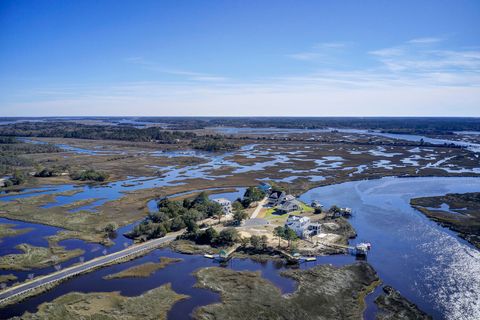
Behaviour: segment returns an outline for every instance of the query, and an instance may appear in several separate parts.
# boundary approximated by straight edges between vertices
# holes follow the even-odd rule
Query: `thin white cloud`
[[[287,54],[287,57],[297,60],[306,61],[324,61],[326,60],[331,61],[334,55],[338,55],[340,51],[344,50],[351,44],[344,42],[325,42],[323,43],[318,43],[313,46],[309,51],[299,52],[300,53]]]
[[[480,116],[480,50],[474,47],[467,49],[447,50],[438,46],[439,42],[427,46],[420,42],[409,41],[401,44],[364,53],[365,57],[370,57],[375,63],[367,68],[354,68],[338,69],[313,66],[310,73],[284,75],[279,77],[259,77],[247,80],[226,79],[220,76],[172,68],[165,68],[139,57],[129,58],[127,62],[154,69],[158,72],[179,76],[173,80],[136,82],[94,87],[83,86],[38,88],[35,92],[22,91],[10,102],[3,96],[0,111],[0,115],[45,115],[46,109],[53,115],[157,115],[287,115],[298,116],[315,115],[319,116],[352,115],[407,115]],[[338,48],[330,48],[326,51],[319,50],[298,54],[297,59],[319,58],[328,59],[327,51]]]
[[[415,44],[431,44],[440,42],[444,40],[443,38],[433,37],[426,37],[422,38],[417,38],[409,40],[408,43]]]
[[[197,72],[186,70],[167,68],[163,67],[158,63],[146,60],[142,57],[131,57],[125,59],[126,62],[134,64],[139,65],[149,70],[165,74],[173,75],[178,76],[182,76],[189,80],[194,81],[205,81],[209,82],[214,81],[225,81],[229,79],[226,77],[205,73]]]

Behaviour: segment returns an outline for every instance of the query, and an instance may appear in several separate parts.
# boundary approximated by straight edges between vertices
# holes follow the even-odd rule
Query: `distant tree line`
[[[167,123],[170,129],[198,129],[217,126],[232,127],[275,128],[302,128],[309,129],[334,128],[350,128],[363,129],[382,130],[386,131],[427,133],[432,134],[438,133],[445,134],[451,133],[454,131],[480,131],[480,119],[476,118],[465,118],[411,117],[199,117],[194,119],[178,117],[171,118],[157,117],[147,117],[143,118],[138,118],[138,121]]]
[[[22,156],[28,154],[61,152],[61,149],[51,144],[34,144],[22,142],[14,137],[4,136],[0,136],[0,175],[11,174],[19,167],[29,167],[34,165],[34,161]]]
[[[138,128],[127,126],[91,125],[87,125],[71,122],[24,122],[0,126],[0,135],[7,136],[38,137],[54,137],[67,138],[90,139],[122,140],[129,141],[153,141],[163,143],[175,143],[179,140],[184,139],[191,139],[197,136],[193,133],[177,131],[166,131],[158,127]]]

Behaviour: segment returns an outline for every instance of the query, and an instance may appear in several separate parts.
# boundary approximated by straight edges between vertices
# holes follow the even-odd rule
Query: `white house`
[[[222,206],[223,213],[226,215],[231,215],[232,213],[232,203],[230,200],[223,198],[219,198],[213,200]]]
[[[320,231],[320,224],[315,222],[311,222],[310,218],[292,215],[290,215],[287,219],[285,226],[291,229],[296,233],[298,237],[303,238],[309,237],[319,233]]]

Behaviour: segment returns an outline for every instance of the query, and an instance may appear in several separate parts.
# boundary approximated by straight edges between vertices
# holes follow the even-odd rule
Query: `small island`
[[[442,196],[417,198],[411,199],[410,204],[429,218],[444,226],[449,228],[459,233],[459,236],[466,240],[480,249],[480,192],[459,194],[455,193]]]

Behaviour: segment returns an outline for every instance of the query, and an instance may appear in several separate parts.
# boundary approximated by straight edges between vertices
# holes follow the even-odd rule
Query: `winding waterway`
[[[480,178],[430,178],[389,178],[350,182],[311,189],[300,197],[303,201],[319,200],[326,206],[335,204],[352,207],[354,212],[351,222],[359,236],[352,242],[369,241],[374,246],[367,260],[376,269],[384,283],[394,286],[407,298],[438,319],[480,319],[480,252],[450,231],[429,220],[409,205],[409,200],[413,197],[440,195],[450,192],[465,192],[480,191]],[[161,249],[137,260],[103,269],[69,280],[48,292],[0,310],[1,317],[5,318],[21,314],[27,310],[34,312],[39,304],[69,292],[121,291],[125,295],[136,295],[170,281],[174,290],[180,293],[187,294],[192,298],[177,303],[170,312],[169,319],[189,319],[192,311],[198,306],[219,301],[218,295],[209,291],[192,287],[195,281],[191,273],[196,269],[212,265],[212,261],[199,256],[184,255]],[[148,261],[157,261],[160,256],[181,257],[184,261],[158,271],[147,279],[102,280],[102,276]],[[261,263],[246,259],[233,259],[226,267],[238,270],[258,270],[265,277],[281,288],[283,292],[292,292],[295,286],[292,281],[279,276],[279,271],[286,267],[273,262]],[[315,263],[303,264],[301,268],[308,268],[316,264],[329,263],[340,265],[353,262],[353,257],[344,255],[320,257]],[[376,290],[367,300],[366,319],[373,319],[375,314],[374,299],[381,290]],[[72,239],[68,247],[81,247],[88,244]],[[121,239],[111,251],[121,249]]]
[[[351,221],[359,236],[353,242],[370,241],[374,247],[368,257],[368,261],[377,271],[384,283],[394,286],[406,297],[417,304],[425,311],[437,318],[456,319],[480,319],[480,252],[450,231],[429,220],[409,205],[409,200],[414,197],[431,196],[454,192],[459,193],[480,191],[480,178],[385,178],[377,180],[356,181],[312,189],[301,196],[303,201],[319,200],[326,206],[337,204],[354,208],[354,214]]]

